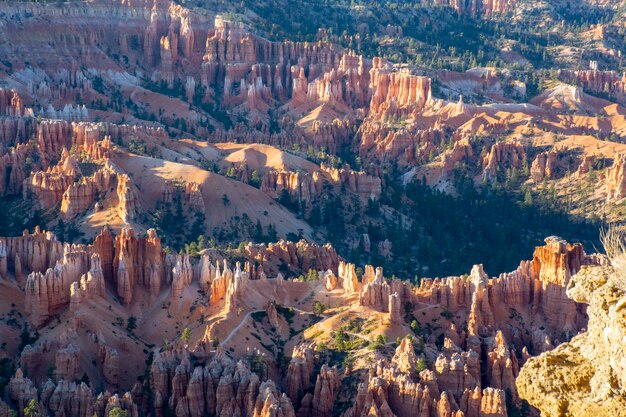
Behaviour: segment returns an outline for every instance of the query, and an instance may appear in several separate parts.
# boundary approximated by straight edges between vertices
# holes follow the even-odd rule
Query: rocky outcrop
[[[200,260],[197,266],[197,270],[198,280],[200,287],[204,292],[208,292],[211,286],[212,281],[215,278],[216,266],[211,263],[210,258],[208,254],[204,254],[200,256]]]
[[[339,262],[338,256],[334,248],[328,244],[321,246],[301,240],[297,243],[281,240],[277,243],[263,244],[248,244],[244,249],[243,256],[251,262],[255,262],[262,266],[264,271],[269,272],[272,264],[276,264],[282,262],[295,269],[306,271],[310,269],[321,270],[337,270]]]
[[[611,267],[584,266],[568,283],[567,295],[577,302],[588,304],[589,323],[586,331],[574,337],[571,341],[526,362],[516,382],[520,396],[547,415],[590,416],[626,416],[626,369],[623,359],[625,354],[623,339],[626,334],[626,323],[623,312],[626,296],[621,272]]]
[[[133,293],[136,286],[140,286],[147,290],[152,297],[157,297],[161,290],[165,275],[165,259],[161,247],[160,240],[153,229],[148,230],[147,236],[143,238],[137,238],[132,228],[124,228],[115,239],[115,252],[113,260],[113,274],[115,278],[117,292],[125,304],[131,304],[133,297]]]
[[[459,163],[467,163],[473,156],[473,150],[471,145],[467,139],[463,139],[454,143],[452,149],[446,152],[442,156],[442,171],[444,174],[449,172],[453,170]]]
[[[332,183],[344,190],[344,189],[359,196],[365,201],[369,199],[378,200],[382,192],[382,182],[380,178],[375,176],[369,175],[362,171],[355,171],[351,169],[347,165],[339,169],[331,167],[324,163],[320,163],[320,168],[322,172],[326,173]]]
[[[45,210],[52,208],[61,202],[66,191],[81,174],[77,161],[64,149],[61,160],[57,165],[45,171],[38,171],[24,181],[24,188],[23,195],[25,199],[32,197],[36,200],[40,209]]]
[[[311,173],[269,170],[263,176],[260,189],[273,198],[280,198],[285,191],[293,202],[311,202],[317,200],[324,195],[324,189],[325,185],[333,186],[337,191],[348,192],[358,195],[364,201],[371,199],[379,199],[382,191],[381,178],[369,175],[364,172],[358,172],[350,169],[347,165],[340,169],[334,168],[322,163],[319,170]]]
[[[25,279],[29,272],[44,272],[48,269],[53,267],[62,257],[64,252],[64,246],[61,242],[57,241],[53,233],[43,231],[37,226],[32,234],[25,230],[22,236],[4,238],[6,250],[7,269],[14,274],[18,281],[21,282]]]
[[[437,358],[434,369],[437,384],[440,390],[445,391],[452,395],[456,400],[460,399],[466,390],[473,390],[481,387],[480,370],[480,359],[477,352],[470,350],[464,353],[448,339],[444,343],[443,351]]]
[[[186,201],[190,209],[194,211],[194,212],[205,213],[205,209],[206,211],[204,200],[200,186],[197,182],[187,182],[185,188],[185,195]]]
[[[245,292],[249,280],[249,276],[247,271],[241,269],[241,263],[236,261],[235,269],[227,289],[226,294],[226,309],[232,311],[232,307],[244,296]]]
[[[345,292],[350,293],[356,292],[358,288],[358,279],[356,273],[355,265],[341,260],[343,261],[339,261],[338,270],[339,285],[343,288]]]
[[[438,152],[438,148],[445,137],[443,128],[431,128],[425,129],[419,124],[409,124],[397,127],[372,117],[364,120],[357,132],[359,140],[359,152],[362,157],[372,156],[381,161],[391,157],[401,166],[411,166],[428,160],[429,156]]]
[[[519,170],[522,166],[522,163],[525,157],[525,150],[522,144],[518,142],[506,142],[502,141],[494,144],[491,148],[489,152],[482,161],[483,167],[483,178],[490,180],[496,179],[499,173],[504,174],[513,169]]]
[[[8,263],[7,254],[6,241],[4,238],[0,238],[0,279],[4,280],[8,279]]]
[[[408,72],[393,70],[387,61],[381,58],[374,58],[372,63],[370,87],[373,92],[369,107],[370,113],[380,119],[387,119],[393,117],[401,119],[421,110],[432,101],[431,78],[413,75]]]
[[[626,197],[626,155],[617,155],[612,166],[607,171],[606,181],[607,187],[607,200],[619,200]]]
[[[90,261],[89,254],[82,248],[71,247],[66,244],[63,257],[53,268],[49,268],[44,272],[33,272],[27,278],[25,286],[25,309],[30,322],[35,326],[41,326],[53,315],[58,313],[63,307],[70,303],[72,284],[78,282],[83,274],[88,273]]]
[[[29,401],[34,399],[37,400],[37,390],[31,380],[25,377],[22,370],[18,368],[14,375],[10,380],[7,387],[7,393],[8,397],[16,406],[19,413],[23,413],[23,410],[29,402]]]
[[[594,163],[597,159],[596,155],[592,155],[584,154],[579,166],[578,167],[576,173],[576,177],[581,177],[588,173],[593,169],[593,165]]]
[[[331,417],[340,382],[338,372],[336,367],[330,367],[324,363],[321,368],[317,378],[314,390],[312,402],[312,417]]]
[[[414,347],[409,337],[405,337],[398,346],[392,359],[392,363],[397,367],[400,372],[408,374],[412,374],[416,372],[416,366],[418,359],[415,353]]]
[[[26,116],[26,109],[24,108],[23,101],[19,94],[16,90],[10,90],[2,88],[0,91],[0,115],[15,116]],[[30,111],[32,112],[32,108]]]
[[[141,209],[137,192],[132,180],[127,174],[122,174],[118,176],[117,191],[118,203],[118,214],[123,221],[127,223],[134,219]]]
[[[233,278],[233,273],[231,269],[230,269],[226,260],[223,260],[223,267],[220,271],[219,261],[216,265],[215,272],[215,277],[212,282],[211,287],[211,291],[210,300],[211,304],[217,304],[221,300],[225,298],[228,289]]]
[[[172,298],[177,299],[181,294],[183,290],[191,284],[193,277],[193,273],[188,254],[176,254],[170,263],[174,265],[172,269]]]
[[[398,293],[393,292],[389,297],[389,304],[388,308],[390,321],[393,323],[403,323],[402,304],[402,300]]]
[[[260,189],[272,198],[277,198],[281,197],[282,193],[286,192],[292,200],[297,202],[308,201],[313,201],[322,191],[322,178],[317,171],[312,174],[298,172],[276,171],[267,171],[263,176]]]
[[[206,414],[213,415],[240,415],[244,417],[267,417],[274,416],[291,417],[295,416],[292,404],[287,396],[279,392],[272,381],[261,382],[258,377],[242,362],[235,362],[222,353],[217,354],[204,364],[199,363],[192,367],[189,353],[185,351],[164,351],[156,354],[150,369],[150,384],[153,394],[153,406],[157,415],[162,415],[165,407],[175,411],[176,415],[193,416]]]
[[[389,312],[389,301],[391,293],[391,288],[383,276],[383,272],[381,266],[376,269],[376,274],[373,280],[365,284],[359,295],[359,304],[363,306],[367,306],[380,311]]]
[[[417,290],[415,299],[419,302],[430,304],[439,304],[447,311],[454,312],[464,308],[468,308],[468,336],[489,335],[494,336],[497,329],[505,331],[505,339],[519,339],[519,333],[508,333],[507,316],[503,311],[528,314],[533,318],[525,323],[531,337],[521,337],[525,341],[518,345],[518,352],[524,346],[532,347],[536,352],[541,352],[550,347],[550,340],[568,334],[572,335],[584,326],[585,320],[584,309],[567,298],[565,289],[571,277],[584,265],[592,265],[604,262],[603,258],[586,255],[580,244],[570,244],[556,237],[547,238],[545,246],[537,247],[532,261],[523,261],[518,269],[510,273],[503,274],[490,280],[480,267],[475,267],[468,278],[454,277],[443,279],[424,279]],[[472,346],[478,351],[480,347]]]
[[[100,255],[96,253],[91,255],[90,264],[90,269],[86,274],[82,275],[79,282],[73,282],[70,287],[70,311],[75,312],[85,300],[97,297],[105,298],[105,280],[101,265]]]
[[[334,290],[337,286],[338,284],[338,280],[336,276],[333,272],[332,270],[328,270],[324,272],[323,271],[322,277],[326,290],[330,291]]]
[[[99,351],[98,356],[102,371],[105,383],[111,386],[117,386],[119,381],[120,363],[120,356],[117,350],[106,345],[103,335],[99,335],[98,341],[99,347]]]
[[[15,195],[23,192],[23,184],[27,174],[25,168],[26,162],[33,152],[32,144],[18,144],[16,147],[0,156],[0,196]]]
[[[555,178],[556,173],[559,153],[554,150],[539,153],[531,165],[530,175],[534,182],[539,183],[545,179],[547,180]]]
[[[457,12],[461,14],[465,14],[483,16],[488,16],[499,13],[504,13],[513,10],[518,0],[474,0],[467,2],[452,0],[426,0],[424,3],[435,5],[447,5],[453,8]]]
[[[291,360],[288,366],[284,384],[286,393],[291,400],[296,404],[300,404],[305,392],[309,389],[311,378],[315,364],[315,344],[304,343],[296,346],[293,351]]]
[[[62,198],[60,211],[68,218],[80,214],[93,207],[99,197],[108,195],[113,189],[117,175],[110,165],[106,165],[97,171],[91,177],[82,177],[79,181],[72,184],[64,191]]]
[[[497,331],[492,343],[491,351],[487,352],[487,373],[489,384],[491,387],[510,392],[514,400],[518,400],[517,392],[515,384],[515,379],[519,373],[518,359],[514,352],[510,350],[502,332]]]
[[[53,413],[69,415],[75,415],[79,417],[88,417],[96,414],[94,394],[87,384],[83,383],[77,383],[73,381],[59,380],[56,385],[52,380],[48,380],[42,387],[41,400],[43,407]]]
[[[558,75],[559,79],[570,84],[578,85],[582,86],[585,90],[594,93],[607,93],[610,98],[626,105],[626,76],[615,71],[597,71],[597,61],[594,68],[587,70],[572,70],[562,69],[558,71]],[[593,67],[594,60],[589,64]]]
[[[74,380],[77,376],[80,357],[80,350],[71,344],[57,351],[55,357],[55,378],[58,380],[62,379],[67,380]]]

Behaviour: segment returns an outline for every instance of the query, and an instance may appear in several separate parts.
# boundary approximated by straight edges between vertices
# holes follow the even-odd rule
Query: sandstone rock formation
[[[294,417],[295,415],[291,401],[277,390],[272,381],[262,381],[242,362],[235,362],[222,353],[217,355],[205,363],[191,366],[189,353],[184,351],[166,351],[156,355],[152,365],[150,382],[153,393],[153,405],[157,414],[163,413],[165,407],[175,411],[177,415],[201,415],[205,413],[213,415],[238,415],[250,417],[257,416],[267,417],[272,416]]]
[[[113,271],[117,287],[117,294],[129,305],[132,301],[134,288],[137,284],[148,290],[154,298],[159,295],[165,275],[165,258],[161,248],[161,243],[154,230],[149,230],[146,238],[137,238],[132,228],[124,228],[115,239],[115,254],[113,260]]]
[[[525,156],[525,150],[522,144],[518,142],[509,143],[505,142],[496,142],[491,148],[488,154],[483,161],[483,177],[487,179],[494,179],[499,172],[504,173],[512,169],[520,169]]]
[[[354,264],[343,262],[345,261],[340,261],[338,266],[338,270],[339,284],[347,293],[352,293],[357,291],[358,285],[358,281]]]
[[[282,240],[276,243],[256,245],[252,244],[246,245],[243,255],[251,262],[256,262],[261,265],[266,273],[270,270],[269,259],[281,261],[290,266],[303,271],[308,271],[309,269],[322,270],[337,270],[339,261],[338,256],[334,248],[329,244],[322,246],[309,243],[304,240],[295,243]]]
[[[339,386],[339,376],[336,368],[324,364],[321,368],[316,380],[312,402],[312,417],[329,417],[331,416]]]
[[[292,358],[288,367],[285,379],[285,390],[287,395],[295,404],[299,404],[303,397],[305,392],[309,389],[311,378],[315,363],[315,344],[300,344],[295,347],[292,354]]]
[[[587,330],[553,350],[528,360],[522,369],[516,383],[521,397],[525,399],[538,408],[546,415],[591,416],[626,416],[626,386],[624,362],[624,345],[621,341],[626,333],[623,309],[626,299],[621,272],[609,266],[585,266],[570,280],[567,290],[567,295],[577,302],[588,304],[589,323]]]
[[[626,165],[626,155],[616,155],[613,165],[607,172],[607,198],[610,200],[614,199],[618,200],[626,197],[626,177],[624,169]]]
[[[530,172],[532,179],[537,183],[539,183],[545,179],[549,180],[554,178],[556,174],[557,165],[558,159],[558,152],[553,150],[554,151],[543,152],[537,155],[535,159],[532,164]]]

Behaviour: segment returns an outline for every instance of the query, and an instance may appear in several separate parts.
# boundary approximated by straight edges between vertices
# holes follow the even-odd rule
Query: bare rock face
[[[388,305],[389,316],[392,323],[403,323],[402,308],[402,300],[398,293],[395,292],[389,296],[389,307]]]
[[[33,399],[37,400],[37,390],[31,380],[25,377],[21,369],[18,368],[15,374],[8,383],[7,390],[8,398],[16,405],[19,412],[22,413],[25,406]]]
[[[451,171],[457,164],[463,162],[467,162],[473,155],[473,150],[468,140],[466,139],[461,139],[455,143],[452,149],[443,154],[442,158],[443,168],[442,168],[444,173]]]
[[[296,243],[288,241],[281,240],[277,243],[263,244],[250,244],[246,245],[243,255],[251,262],[257,262],[266,272],[270,270],[269,260],[281,261],[288,265],[303,271],[308,271],[309,269],[322,270],[337,270],[339,262],[339,258],[334,248],[329,244],[322,246],[302,240]]]
[[[38,327],[45,323],[51,315],[58,313],[60,309],[70,303],[71,292],[70,288],[72,284],[78,282],[81,276],[89,270],[90,257],[88,253],[82,249],[71,247],[66,244],[63,257],[54,267],[47,269],[45,273],[37,272],[31,273],[26,280],[25,289],[26,312],[32,324]]]
[[[330,367],[324,363],[321,368],[316,381],[313,397],[312,406],[312,417],[329,417],[331,416],[336,397],[339,387],[339,375],[336,367]]]
[[[392,362],[401,372],[409,374],[415,372],[415,366],[418,359],[415,353],[413,345],[410,338],[405,337],[397,348],[393,357]]]
[[[8,265],[7,252],[6,241],[4,238],[0,238],[0,279],[5,280],[8,278]]]
[[[359,297],[359,304],[363,306],[368,306],[379,311],[389,312],[389,300],[391,293],[391,288],[383,276],[383,272],[381,266],[376,269],[376,274],[373,280],[365,285],[361,291]]]
[[[71,344],[58,350],[55,357],[55,376],[58,380],[63,379],[73,381],[77,376],[80,354],[80,350]]]
[[[27,144],[18,144],[14,149],[0,156],[0,195],[4,196],[9,195],[16,195],[23,192],[24,181],[26,177],[26,173],[24,169],[25,164],[28,157],[31,146]]]
[[[626,174],[625,170],[626,166],[626,155],[617,155],[614,162],[613,166],[607,170],[607,176],[606,180],[608,193],[607,198],[610,200],[618,200],[626,197]]]
[[[193,211],[201,213],[205,213],[205,208],[204,199],[201,191],[200,186],[197,182],[191,182],[187,183],[186,182],[185,195],[188,205]]]
[[[492,146],[489,153],[483,160],[483,177],[489,180],[496,178],[498,172],[504,173],[511,169],[520,169],[525,156],[525,150],[522,144],[518,142],[498,142]]]
[[[545,179],[549,180],[554,178],[556,174],[559,153],[552,149],[551,151],[543,152],[537,155],[531,166],[530,174],[532,179],[537,183],[539,183]]]
[[[273,198],[279,198],[283,192],[287,192],[291,199],[298,202],[307,201],[313,201],[322,191],[322,179],[319,174],[312,174],[299,172],[279,171],[270,170],[265,173],[262,179],[261,190]]]
[[[249,279],[249,275],[246,271],[241,269],[241,263],[236,261],[235,270],[229,284],[226,294],[226,307],[230,310],[232,305],[233,307],[237,301],[241,299],[241,298],[245,292]]]
[[[587,331],[576,336],[569,342],[560,345],[555,349],[534,358],[530,358],[522,368],[516,382],[520,397],[539,409],[546,415],[591,416],[626,416],[626,367],[623,359],[625,356],[623,339],[626,334],[626,323],[623,310],[626,303],[626,292],[624,288],[624,278],[619,271],[611,267],[585,266],[568,283],[567,294],[575,301],[588,304],[589,323]]]
[[[338,280],[334,273],[333,274],[332,270],[328,270],[323,273],[323,277],[322,277],[326,290],[330,291],[334,290],[337,286],[338,284]]]
[[[311,376],[315,365],[315,345],[306,343],[297,345],[293,350],[292,357],[288,367],[285,379],[285,389],[286,393],[292,400],[295,404],[299,404],[310,385]]]
[[[283,324],[281,321],[281,317],[279,317],[275,302],[269,302],[266,308],[267,315],[270,326],[271,326],[281,332],[283,328]]]
[[[191,284],[193,277],[193,273],[188,254],[174,254],[174,260],[170,261],[175,265],[172,269],[172,298],[177,299],[181,294],[183,290]]]
[[[200,286],[203,291],[208,292],[211,286],[211,283],[215,277],[216,266],[211,263],[210,258],[208,254],[203,254],[200,258],[197,268],[198,279]]]
[[[354,264],[343,262],[345,261],[340,261],[338,267],[339,285],[343,288],[345,292],[350,293],[356,292],[358,288],[358,281]]]
[[[589,173],[592,168],[593,163],[596,161],[596,156],[592,155],[585,154],[580,164],[577,169],[576,174],[576,176],[580,178],[581,177],[588,173]]]
[[[553,328],[568,332],[576,331],[581,322],[581,314],[575,304],[569,301],[565,293],[565,289],[571,277],[580,269],[583,264],[594,261],[586,257],[582,245],[578,244],[571,245],[560,239],[552,237],[546,239],[546,246],[538,248],[535,252],[532,266],[533,274],[541,283],[542,293],[539,300],[534,303],[535,308],[542,308],[547,321]]]
[[[100,346],[99,351],[99,358],[103,373],[105,383],[111,386],[117,386],[120,368],[120,358],[117,350],[106,345],[102,337],[102,343],[99,343]]]
[[[423,279],[417,292],[417,301],[428,304],[441,303],[442,307],[452,312],[469,307],[468,326],[468,336],[495,336],[496,329],[504,330],[508,328],[508,315],[512,308],[518,313],[525,312],[531,316],[533,321],[527,323],[529,335],[522,337],[527,345],[531,343],[536,352],[542,352],[551,345],[550,340],[561,338],[564,333],[573,334],[581,329],[585,324],[584,308],[568,298],[564,292],[570,277],[580,269],[582,265],[596,265],[605,261],[600,257],[586,255],[580,244],[570,244],[556,237],[546,239],[546,246],[536,247],[533,261],[523,261],[517,270],[510,273],[501,274],[498,278],[489,279],[479,266],[475,267],[468,278],[456,277],[441,279]],[[512,340],[514,334],[505,332],[506,339]],[[479,351],[480,347],[472,344],[472,349]]]
[[[509,391],[515,400],[517,400],[517,392],[515,384],[515,379],[519,373],[518,360],[514,353],[510,350],[502,332],[498,331],[494,337],[492,350],[487,355],[487,364],[489,385],[494,388],[500,389],[504,391]]]
[[[514,6],[517,2],[517,0],[477,0],[470,2],[461,2],[453,0],[428,0],[427,3],[438,4],[447,4],[455,9],[459,13],[482,16],[486,16],[497,13],[504,13],[513,9]]]
[[[219,263],[216,264],[215,273],[215,277],[212,282],[211,287],[211,292],[210,301],[213,305],[225,298],[228,289],[233,278],[233,273],[231,269],[230,269],[226,260],[224,260],[223,267],[220,271]]]
[[[300,172],[270,170],[265,172],[262,180],[260,189],[271,197],[276,198],[280,197],[283,192],[287,192],[293,201],[304,202],[311,202],[324,195],[324,185],[333,186],[337,191],[344,190],[359,196],[363,202],[369,199],[379,199],[382,191],[381,179],[361,171],[354,171],[347,166],[337,169],[322,163],[319,170],[310,173]]]
[[[94,394],[86,384],[82,383],[78,384],[72,381],[63,380],[59,380],[56,386],[50,379],[42,386],[41,398],[41,402],[44,407],[54,413],[69,415],[75,415],[79,417],[86,417],[95,414],[94,404],[95,402]]]
[[[126,304],[131,304],[134,287],[138,285],[149,290],[150,294],[155,298],[159,294],[164,280],[165,268],[165,260],[160,241],[153,229],[149,230],[146,238],[137,238],[132,228],[124,228],[116,238],[113,266],[114,274],[117,286],[117,292]]]
[[[463,395],[460,402],[460,408],[463,412],[465,417],[507,417],[505,391],[489,387],[481,391],[478,387],[473,390],[466,390]]]
[[[122,220],[126,223],[135,218],[140,209],[140,205],[138,195],[132,179],[125,174],[118,175],[117,194],[119,203],[118,208],[118,214]]]
[[[90,256],[90,268],[87,273],[81,276],[80,281],[72,283],[70,289],[70,311],[74,312],[77,311],[81,303],[88,299],[92,299],[96,297],[100,297],[104,298],[105,294],[105,282],[101,264],[100,257],[96,252]]]
[[[205,414],[212,415],[252,417],[296,417],[291,402],[287,396],[279,392],[273,382],[269,380],[262,383],[257,376],[242,362],[235,362],[223,354],[218,354],[205,364],[192,367],[189,353],[185,351],[166,351],[156,354],[151,367],[150,385],[153,393],[153,406],[157,415],[162,415],[165,405],[179,416],[200,416]]]
[[[382,182],[380,178],[375,176],[369,175],[362,171],[355,171],[346,166],[339,169],[330,166],[324,163],[320,165],[321,171],[326,174],[334,185],[358,195],[364,201],[371,199],[378,200],[382,192]]]
[[[463,352],[449,341],[447,341],[448,348],[442,353],[438,357],[435,364],[435,371],[436,379],[439,389],[449,392],[456,399],[460,398],[466,390],[472,390],[476,387],[480,388],[480,359],[478,354],[471,350],[467,352]]]
[[[22,99],[16,90],[9,90],[4,88],[0,90],[0,115],[17,116],[24,116],[25,110]]]
[[[558,70],[558,78],[570,84],[581,85],[586,91],[597,92],[607,92],[610,98],[624,104],[626,103],[626,77],[615,71],[597,71],[597,62],[595,62],[596,67],[588,70]]]
[[[56,165],[46,171],[37,171],[30,177],[24,181],[24,198],[29,198],[32,196],[37,202],[40,209],[46,210],[52,208],[62,201],[65,191],[74,183],[75,179],[80,173],[77,162],[64,148],[60,162]]]
[[[412,416],[429,417],[436,409],[438,393],[434,397],[429,387],[415,382],[407,375],[400,372],[393,367],[387,367],[379,362],[370,373],[369,381],[359,385],[353,407],[347,410],[345,415],[349,417],[365,417],[369,415],[408,417]]]
[[[85,211],[94,206],[97,195],[106,195],[113,190],[117,175],[110,165],[106,165],[89,177],[82,177],[79,182],[75,182],[68,187],[63,194],[61,202],[61,211],[66,217],[70,218]]]
[[[384,119],[392,117],[402,118],[415,112],[421,110],[432,100],[431,83],[430,78],[417,76],[411,74],[407,72],[401,72],[391,71],[386,60],[379,58],[374,58],[372,65],[370,87],[374,92],[370,104],[370,113]]]

